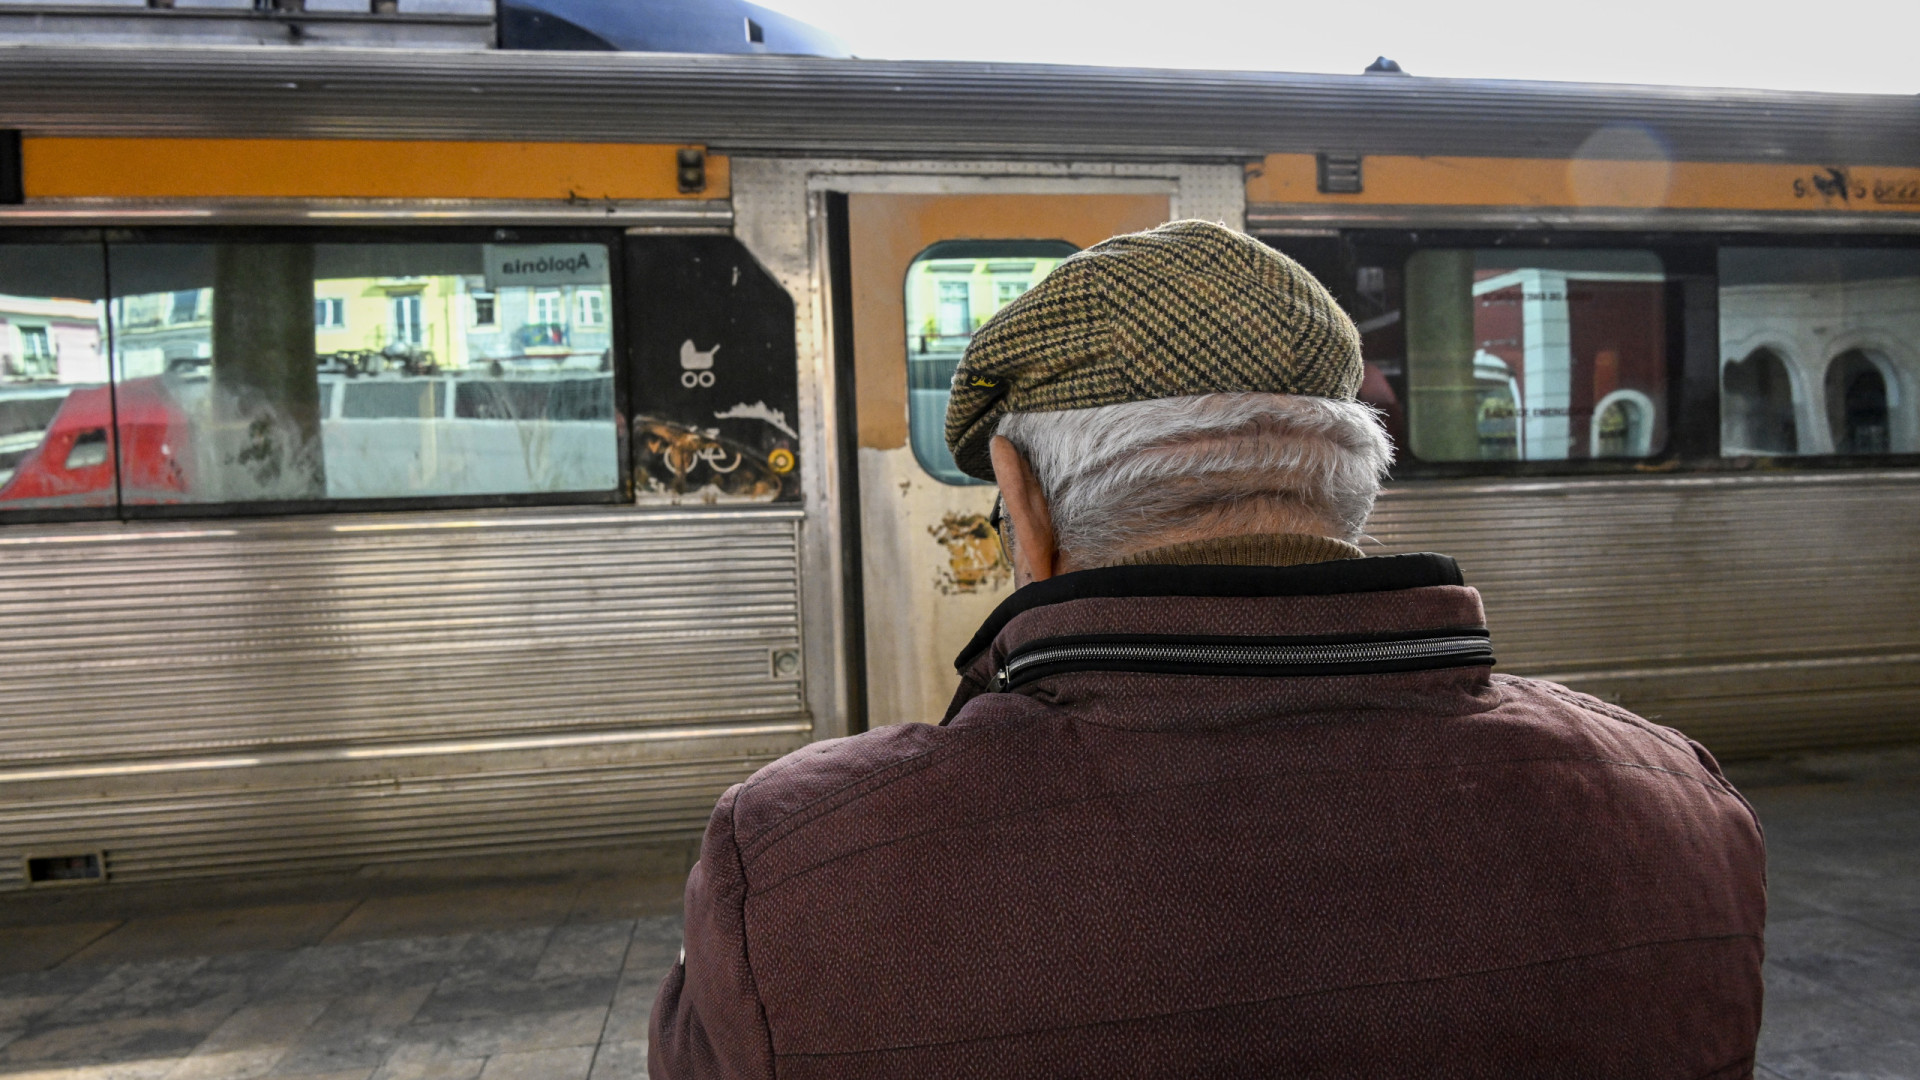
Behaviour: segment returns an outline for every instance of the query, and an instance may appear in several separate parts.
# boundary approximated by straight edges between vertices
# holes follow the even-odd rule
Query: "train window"
[[[1667,440],[1668,332],[1664,265],[1655,253],[1629,250],[1588,250],[1428,249],[1411,255],[1404,270],[1408,442],[1415,457],[1438,462],[1523,460],[1528,461],[1650,457],[1663,451]]]
[[[1729,247],[1721,249],[1719,275],[1722,406],[1721,447],[1726,456],[1920,453],[1920,351],[1920,250]]]
[[[116,480],[106,445],[111,409],[107,367],[104,268],[98,242],[67,244],[0,244],[0,510],[113,506]]]
[[[606,293],[609,287],[609,250],[604,244],[297,243],[241,242],[111,245],[113,351],[121,497],[129,505],[611,492],[620,476]],[[485,298],[492,319],[476,319]]]
[[[905,315],[907,347],[909,431],[911,447],[922,469],[941,482],[956,485],[980,483],[959,470],[945,444],[945,420],[952,376],[974,331],[1002,307],[1016,300],[1077,248],[1063,241],[948,241],[928,247],[908,267],[905,283]]]

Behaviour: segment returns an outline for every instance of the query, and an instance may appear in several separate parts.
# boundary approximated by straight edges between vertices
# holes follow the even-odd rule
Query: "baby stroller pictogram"
[[[712,370],[715,356],[721,346],[717,344],[709,350],[699,350],[692,339],[686,339],[680,349],[680,361],[683,372],[681,378],[682,386],[689,388],[714,386],[715,376]]]

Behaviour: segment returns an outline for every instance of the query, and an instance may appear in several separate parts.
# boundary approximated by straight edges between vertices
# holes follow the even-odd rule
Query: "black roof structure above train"
[[[1122,69],[1065,66],[652,53],[75,47],[0,46],[0,126],[43,135],[424,138],[705,143],[717,151],[887,157],[994,156],[1043,159],[1234,160],[1277,151],[1571,157],[1602,128],[1637,127],[1676,160],[1920,166],[1920,97],[1403,77]]]
[[[850,56],[845,44],[824,31],[773,10],[741,0],[499,0],[499,48],[513,50],[565,50]]]

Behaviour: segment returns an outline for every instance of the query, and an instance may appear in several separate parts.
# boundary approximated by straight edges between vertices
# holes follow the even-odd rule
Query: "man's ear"
[[[1005,437],[993,436],[989,448],[994,472],[1014,539],[1011,552],[1018,586],[1048,579],[1059,572],[1059,558],[1051,516],[1040,484],[1023,454]]]

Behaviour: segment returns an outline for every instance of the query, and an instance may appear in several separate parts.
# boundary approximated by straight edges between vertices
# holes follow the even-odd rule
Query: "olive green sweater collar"
[[[1358,546],[1337,539],[1307,534],[1283,533],[1262,533],[1205,539],[1150,548],[1119,559],[1108,565],[1200,565],[1287,566],[1366,557]]]

